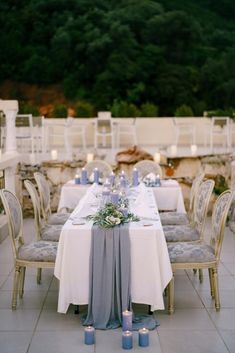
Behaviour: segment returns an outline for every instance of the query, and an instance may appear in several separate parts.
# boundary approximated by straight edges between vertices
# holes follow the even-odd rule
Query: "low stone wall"
[[[231,185],[231,160],[232,161],[234,157],[228,154],[218,156],[193,157],[177,158],[172,158],[164,163],[162,165],[164,177],[173,178],[178,180],[182,188],[186,209],[188,205],[190,188],[195,175],[202,169],[206,172],[206,177],[215,179],[218,183],[218,176],[221,176],[226,184]],[[28,179],[33,180],[33,174],[36,170],[42,172],[47,178],[50,185],[51,193],[51,207],[53,211],[57,210],[60,195],[60,191],[63,184],[74,178],[75,174],[85,165],[85,161],[75,161],[71,162],[67,161],[62,162],[48,161],[43,163],[40,165],[34,166],[21,164],[19,167],[18,176],[19,183],[17,190],[22,203],[25,216],[32,214],[32,205],[26,190],[24,188],[23,183],[24,179]],[[133,164],[120,163],[113,167],[117,171],[124,169],[130,176],[133,166]],[[213,200],[212,200],[210,209],[212,208]],[[232,181],[232,184],[235,185],[235,181]]]

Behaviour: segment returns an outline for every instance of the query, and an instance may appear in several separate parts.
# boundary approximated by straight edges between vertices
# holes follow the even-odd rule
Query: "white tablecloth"
[[[164,211],[175,211],[185,213],[185,209],[183,197],[181,188],[177,181],[173,180],[162,180],[162,185],[159,187],[154,187],[150,189],[154,189],[153,190],[157,205],[159,210]],[[88,189],[91,185],[75,185],[74,181],[72,180],[62,186],[58,210],[60,210],[64,208],[75,209],[81,199],[85,194]]]
[[[138,196],[138,200],[131,200],[131,211],[141,216],[151,219],[143,219],[139,222],[134,222],[130,223],[131,259],[131,295],[133,303],[139,303],[151,305],[151,310],[164,309],[163,292],[172,277],[172,272],[166,242],[158,214],[156,214],[156,206],[155,199],[152,188],[146,188],[140,185],[141,192]],[[91,232],[92,222],[90,221],[82,225],[73,225],[77,217],[81,214],[89,213],[89,206],[93,213],[94,201],[91,196],[95,189],[93,185],[71,215],[71,219],[67,221],[62,230],[59,243],[55,267],[55,275],[60,281],[58,307],[58,312],[66,313],[69,304],[81,305],[88,303],[89,289],[89,261],[91,241]]]

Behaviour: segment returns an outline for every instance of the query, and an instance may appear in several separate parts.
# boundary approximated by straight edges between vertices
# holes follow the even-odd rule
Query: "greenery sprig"
[[[139,217],[123,209],[118,205],[115,205],[111,203],[107,203],[104,207],[97,211],[96,214],[92,215],[88,215],[86,218],[89,220],[93,220],[94,224],[99,226],[102,228],[111,228],[117,225],[118,225],[134,221],[139,221]]]

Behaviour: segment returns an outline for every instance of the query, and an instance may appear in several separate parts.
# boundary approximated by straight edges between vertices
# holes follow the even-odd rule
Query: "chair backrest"
[[[34,213],[35,226],[37,234],[37,239],[40,240],[41,240],[41,229],[42,227],[41,216],[40,199],[37,191],[35,186],[32,182],[28,180],[24,180],[24,183],[25,187],[29,194],[33,205]]]
[[[194,208],[195,202],[195,197],[197,193],[199,187],[204,178],[205,174],[202,170],[200,173],[196,175],[194,179],[190,190],[189,205],[189,216],[192,217],[193,217]]]
[[[235,194],[231,190],[227,190],[222,193],[217,199],[214,205],[212,215],[212,228],[211,241],[211,245],[214,249],[217,260],[219,260],[223,240],[224,236],[224,230],[228,213]]]
[[[17,256],[18,249],[21,244],[23,244],[23,222],[22,209],[20,204],[17,198],[13,193],[8,190],[4,189],[0,189],[0,195],[1,199],[7,218],[9,234],[10,236],[13,248],[13,252],[15,257]]]
[[[98,168],[100,173],[101,173],[101,177],[106,178],[112,173],[112,169],[110,165],[106,162],[102,160],[96,160],[89,162],[83,167],[87,170],[88,178],[89,178],[93,172],[95,168]]]
[[[196,195],[195,200],[194,222],[196,227],[200,233],[201,237],[204,229],[205,223],[205,222],[208,210],[210,200],[214,186],[215,182],[212,180],[208,179],[208,180],[202,182],[199,187]]]
[[[162,170],[161,166],[157,163],[153,161],[149,160],[144,160],[137,162],[134,166],[134,168],[138,169],[139,173],[140,173],[140,177],[143,178],[150,173],[154,173],[155,175],[159,175],[161,179],[162,177]]]
[[[38,189],[40,200],[42,215],[45,221],[48,217],[51,213],[50,202],[50,190],[49,185],[45,177],[42,173],[36,172],[34,173],[34,177],[36,181]]]
[[[224,129],[229,129],[230,119],[229,117],[212,117],[211,121],[212,127],[212,128],[217,127],[221,128],[221,132]]]

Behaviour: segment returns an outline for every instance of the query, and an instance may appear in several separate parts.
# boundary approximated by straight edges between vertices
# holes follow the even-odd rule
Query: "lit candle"
[[[122,187],[126,187],[126,181],[125,177],[121,176],[120,179],[120,186]]]
[[[94,154],[92,153],[87,153],[87,155],[86,159],[87,163],[88,163],[92,161],[93,161],[94,157]]]
[[[132,332],[128,331],[124,331],[122,334],[122,348],[125,349],[132,349],[133,345],[133,336]]]
[[[81,175],[81,184],[83,185],[87,184],[87,172],[85,168],[82,168]]]
[[[126,175],[125,174],[124,170],[123,169],[120,174],[120,177],[124,177],[124,179]]]
[[[93,172],[94,174],[94,183],[99,184],[99,172],[98,168],[95,168]]]
[[[75,184],[80,184],[80,178],[78,174],[76,174],[75,177]]]
[[[170,152],[171,156],[175,156],[177,153],[177,146],[175,145],[171,145],[170,148]]]
[[[89,327],[85,327],[84,332],[84,341],[86,345],[93,345],[95,342],[95,331],[94,327],[88,326]]]
[[[122,317],[122,330],[125,331],[131,331],[132,329],[132,312],[127,310],[125,310],[124,312],[123,310]]]
[[[144,347],[150,346],[149,345],[149,330],[145,328],[143,328],[138,331],[138,338],[139,346]]]
[[[112,187],[114,185],[115,179],[115,174],[112,172],[109,176],[109,181]]]
[[[133,169],[132,178],[132,185],[134,186],[138,186],[139,181],[138,178],[138,169],[136,168]]]
[[[119,193],[118,195],[117,191],[113,191],[112,193],[111,191],[111,203],[115,204],[116,206],[118,204],[119,198]]]
[[[160,163],[161,156],[159,152],[156,152],[154,155],[154,160],[156,163]]]
[[[160,176],[161,175],[157,174],[155,180],[155,185],[157,186],[161,186]]]
[[[58,154],[57,150],[51,150],[51,159],[53,160],[57,160],[58,156]]]
[[[30,156],[30,161],[31,165],[35,165],[36,163],[36,157],[34,153],[31,153]],[[1,157],[1,152],[0,154],[0,159]]]
[[[193,144],[192,146],[191,144],[191,154],[194,155],[197,153],[197,145]]]

